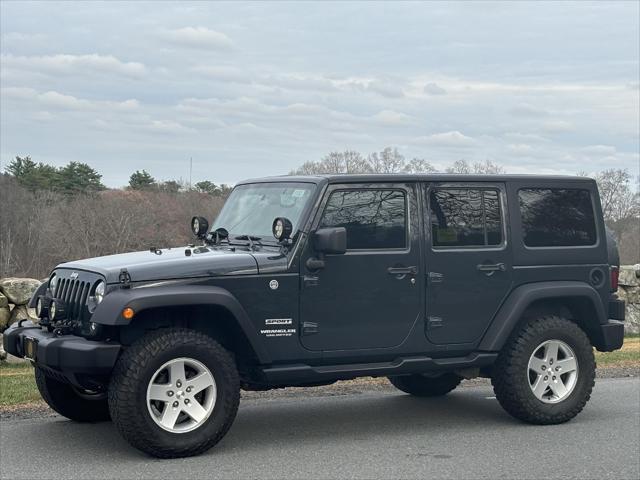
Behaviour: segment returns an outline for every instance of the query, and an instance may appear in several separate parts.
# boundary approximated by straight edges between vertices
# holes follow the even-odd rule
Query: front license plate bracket
[[[24,337],[23,344],[23,350],[24,358],[32,361],[36,361],[37,351],[37,340],[31,337]]]

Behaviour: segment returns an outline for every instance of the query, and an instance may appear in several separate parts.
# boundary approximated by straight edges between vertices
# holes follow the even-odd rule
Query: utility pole
[[[190,165],[189,182],[189,190],[192,190],[192,157],[190,157]]]

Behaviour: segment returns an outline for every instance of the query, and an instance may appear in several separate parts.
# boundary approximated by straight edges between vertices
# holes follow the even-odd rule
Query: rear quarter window
[[[522,232],[524,244],[528,247],[554,247],[577,246],[591,246],[596,244],[597,240],[596,226],[592,200],[590,192],[584,189],[548,188],[527,188],[518,190],[519,204],[522,222]]]

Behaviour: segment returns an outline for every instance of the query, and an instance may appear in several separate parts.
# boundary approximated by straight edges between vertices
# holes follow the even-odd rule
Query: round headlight
[[[41,316],[43,309],[43,302],[42,297],[39,297],[36,302],[35,312],[37,317],[41,317]]]
[[[58,282],[58,277],[54,274],[50,277],[49,282],[49,288],[55,295],[55,290],[57,286]]]
[[[104,298],[106,287],[105,283],[101,280],[96,286],[94,293],[95,298],[97,304],[101,303]]]
[[[279,217],[274,220],[272,227],[272,231],[273,235],[278,241],[282,241],[290,238],[291,234],[293,230],[292,224],[290,220],[284,217]]]
[[[56,302],[54,301],[52,301],[50,306],[49,309],[49,316],[51,320],[55,319],[56,315]]]
[[[191,222],[191,226],[193,234],[199,238],[203,238],[206,236],[209,226],[208,221],[203,217],[196,216],[192,218]]]

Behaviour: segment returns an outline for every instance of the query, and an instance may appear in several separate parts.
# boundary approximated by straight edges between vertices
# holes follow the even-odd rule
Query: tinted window
[[[523,236],[525,245],[533,247],[550,246],[582,246],[596,244],[596,229],[593,209],[590,194],[587,190],[573,189],[523,189],[518,192],[522,220]]]
[[[433,247],[491,246],[500,245],[502,241],[502,224],[499,195],[497,190],[467,189],[433,189],[430,193],[430,204],[432,237]]]
[[[377,249],[404,248],[406,244],[406,218],[405,195],[402,191],[392,190],[350,190],[346,191],[337,191],[332,193],[326,206],[319,227],[345,227],[347,231],[347,249]]]

